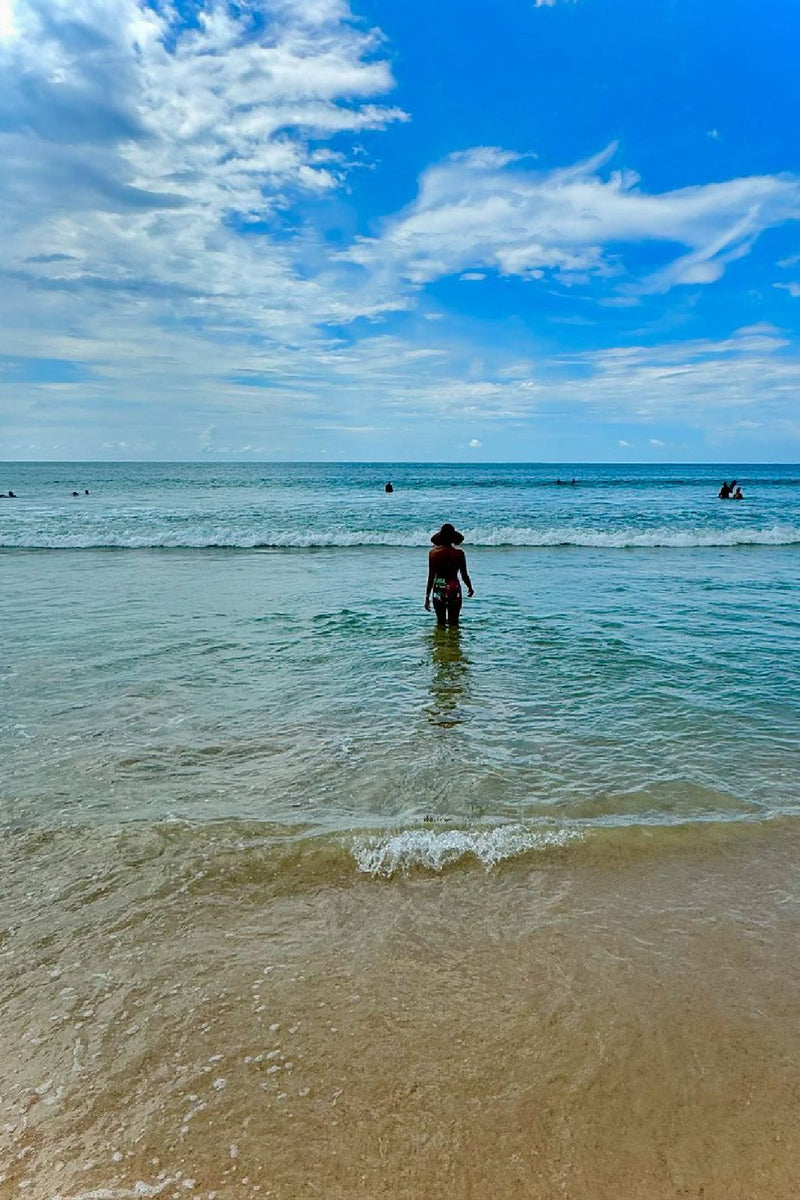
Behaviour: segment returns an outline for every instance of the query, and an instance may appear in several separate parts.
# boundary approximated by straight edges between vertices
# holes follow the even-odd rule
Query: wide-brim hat
[[[445,545],[460,545],[464,540],[464,535],[455,529],[453,525],[449,523],[445,523],[438,532],[434,533],[430,539],[433,544],[438,546]]]

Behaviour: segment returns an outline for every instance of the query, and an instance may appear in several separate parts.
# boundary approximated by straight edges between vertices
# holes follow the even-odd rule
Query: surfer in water
[[[430,611],[432,601],[439,625],[458,625],[462,596],[459,574],[467,588],[469,598],[475,593],[469,576],[464,552],[457,548],[464,540],[463,535],[454,528],[452,524],[446,523],[430,539],[434,547],[429,553],[429,565],[425,599],[425,609]]]

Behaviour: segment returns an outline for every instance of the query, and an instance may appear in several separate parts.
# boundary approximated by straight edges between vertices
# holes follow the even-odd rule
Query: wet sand
[[[205,840],[152,829],[112,837],[21,835],[4,846],[0,1005],[2,1196],[44,1198],[170,1196],[425,1200],[436,1197],[596,1200],[795,1200],[800,1172],[800,966],[796,952],[800,929],[799,836],[790,822],[745,829],[722,847],[711,831],[695,829],[691,846],[666,843],[652,855],[526,857],[488,873],[475,865],[382,881],[346,873],[287,887],[251,856],[215,855]]]

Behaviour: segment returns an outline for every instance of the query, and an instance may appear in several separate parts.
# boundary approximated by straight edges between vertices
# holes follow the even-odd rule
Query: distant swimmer
[[[8,498],[17,498],[16,493],[9,489],[8,493],[7,494]]]
[[[727,499],[731,497],[731,491],[732,485],[724,481],[721,486],[720,490],[718,494],[718,498],[723,499]]]
[[[384,489],[387,494],[393,492],[394,490],[392,483],[389,480],[385,485],[385,489]]]
[[[740,500],[744,499],[741,487],[737,487],[732,497],[735,500]]]
[[[88,489],[84,489],[84,495],[88,495],[87,496],[90,494]]]
[[[445,523],[430,539],[435,547],[429,553],[429,565],[425,599],[425,610],[430,611],[432,601],[439,626],[458,624],[462,601],[462,595],[459,574],[467,587],[469,598],[475,594],[467,569],[466,559],[463,551],[457,548],[465,538],[449,523]]]
[[[78,497],[79,495],[80,494],[76,491],[73,491],[72,494],[73,497]]]

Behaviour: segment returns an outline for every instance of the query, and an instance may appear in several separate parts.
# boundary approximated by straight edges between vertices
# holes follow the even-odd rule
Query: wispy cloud
[[[556,373],[546,388],[550,395],[599,409],[609,418],[630,419],[646,423],[653,418],[686,421],[691,428],[712,431],[741,419],[744,410],[775,421],[785,420],[793,411],[795,390],[800,386],[800,359],[793,350],[791,341],[769,324],[743,327],[726,339],[697,339],[659,345],[624,345],[597,351],[587,351],[552,363]]]
[[[617,148],[613,145],[594,157],[563,169],[542,171],[528,167],[523,157],[505,150],[481,148],[455,154],[423,173],[418,196],[405,212],[388,222],[379,237],[363,239],[345,256],[373,270],[393,271],[398,279],[416,287],[452,273],[468,279],[481,269],[526,279],[538,279],[546,275],[571,285],[612,277],[633,292],[664,292],[679,284],[711,283],[721,277],[728,263],[748,253],[757,237],[767,228],[800,217],[800,179],[793,176],[755,176],[654,194],[646,192],[635,172],[606,169]],[[631,280],[624,266],[624,248],[645,243],[662,243],[685,249],[662,268]]]

